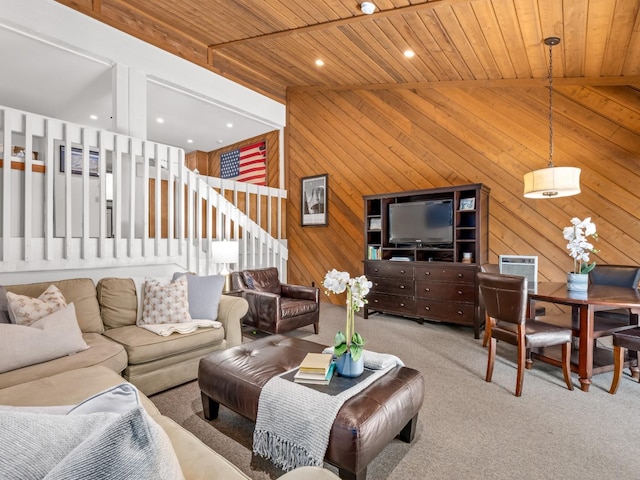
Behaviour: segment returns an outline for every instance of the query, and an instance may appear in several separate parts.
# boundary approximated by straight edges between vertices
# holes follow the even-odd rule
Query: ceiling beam
[[[548,78],[539,79],[525,78],[523,79],[497,79],[463,80],[428,82],[386,83],[362,85],[305,86],[297,86],[289,87],[288,90],[299,92],[328,91],[367,90],[422,89],[477,87],[483,88],[490,87],[526,87],[535,86],[548,87]],[[640,75],[634,76],[590,77],[553,78],[554,86],[572,85],[593,86],[630,86],[636,88],[640,85]]]
[[[333,27],[337,27],[365,21],[383,18],[422,11],[426,11],[441,6],[449,6],[462,3],[470,3],[477,0],[431,0],[424,3],[411,5],[404,7],[400,7],[382,11],[369,15],[364,14],[301,27],[274,32],[257,36],[235,40],[223,43],[208,45],[209,50],[214,51],[233,46],[258,40],[270,40],[293,34],[299,34],[306,33]]]

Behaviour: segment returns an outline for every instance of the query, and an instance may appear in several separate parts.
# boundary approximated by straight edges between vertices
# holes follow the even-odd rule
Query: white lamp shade
[[[563,197],[575,195],[581,192],[580,185],[580,169],[575,167],[549,167],[549,168],[533,171],[524,175],[524,198],[542,199]]]
[[[213,241],[211,244],[212,249],[211,254],[211,258],[214,263],[231,264],[236,264],[239,260],[239,250],[237,241],[223,240],[225,241]]]

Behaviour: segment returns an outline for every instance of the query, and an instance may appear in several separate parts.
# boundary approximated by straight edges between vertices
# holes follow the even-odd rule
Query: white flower
[[[340,272],[334,269],[326,273],[323,283],[327,293],[332,293],[339,294],[347,291],[346,301],[347,309],[347,319],[345,333],[339,331],[336,335],[334,349],[334,355],[339,356],[349,350],[354,360],[358,360],[362,354],[364,341],[360,335],[355,331],[355,312],[359,311],[367,302],[365,298],[369,292],[373,284],[364,275],[359,277],[351,278],[347,272]]]
[[[571,219],[572,226],[563,228],[563,238],[568,241],[567,248],[571,257],[574,258],[574,273],[586,273],[595,267],[595,262],[588,266],[589,258],[589,254],[599,252],[595,249],[593,244],[587,241],[587,237],[598,238],[595,224],[591,222],[591,217],[588,217],[583,220],[576,217]],[[583,267],[583,261],[585,264]]]

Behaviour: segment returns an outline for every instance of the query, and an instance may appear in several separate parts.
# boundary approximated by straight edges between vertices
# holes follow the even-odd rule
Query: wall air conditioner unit
[[[499,270],[501,274],[520,276],[526,277],[528,281],[528,288],[530,292],[537,292],[538,262],[538,256],[499,255]]]

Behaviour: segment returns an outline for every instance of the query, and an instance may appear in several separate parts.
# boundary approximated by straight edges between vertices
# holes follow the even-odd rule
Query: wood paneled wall
[[[554,165],[581,167],[582,194],[572,197],[542,200],[525,199],[522,195],[524,173],[547,166],[549,151],[548,91],[545,87],[440,88],[409,90],[290,91],[288,95],[287,160],[288,191],[289,282],[302,284],[321,283],[326,271],[334,267],[355,274],[363,273],[363,195],[471,183],[484,183],[490,187],[489,260],[496,263],[500,254],[539,255],[540,280],[562,281],[573,265],[561,233],[572,217],[592,217],[598,227],[600,254],[591,258],[602,264],[640,264],[640,89],[631,87],[562,86],[554,88]],[[328,172],[329,225],[325,227],[300,227],[300,178]],[[334,296],[329,301],[342,302]]]

